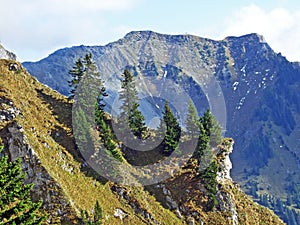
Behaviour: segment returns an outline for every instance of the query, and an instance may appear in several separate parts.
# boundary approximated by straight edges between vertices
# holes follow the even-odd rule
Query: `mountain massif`
[[[13,161],[17,158],[22,158],[22,169],[27,175],[26,182],[35,184],[31,196],[34,201],[42,199],[43,203],[42,210],[48,213],[47,224],[83,224],[80,213],[83,209],[91,212],[97,200],[102,208],[102,224],[118,224],[226,224],[284,224],[271,210],[254,203],[229,177],[230,164],[229,154],[232,150],[233,141],[229,139],[217,148],[222,149],[216,155],[219,167],[217,179],[217,206],[212,210],[207,209],[205,204],[208,200],[207,189],[203,180],[189,169],[184,169],[179,173],[174,174],[168,179],[157,184],[146,186],[127,186],[109,181],[93,171],[78,152],[73,134],[72,119],[72,107],[73,101],[44,85],[29,74],[29,64],[23,64],[28,67],[26,71],[14,58],[6,57],[6,59],[0,59],[0,144],[4,146],[4,152]],[[185,82],[188,93],[199,92],[202,97],[201,89],[197,87],[192,77],[185,73],[183,68],[168,65],[164,65],[167,72],[178,83]],[[53,66],[66,72],[73,61],[86,52],[85,47],[80,47],[81,51],[75,54],[70,58],[61,57],[59,61],[52,61]],[[129,34],[127,38],[137,37],[140,41],[140,35],[150,34],[160,38],[164,36],[150,32]],[[137,72],[137,77],[142,69],[133,64],[129,64],[129,69]],[[54,74],[50,75],[44,68],[44,73],[49,81],[57,81]],[[124,69],[127,65],[122,66],[121,60],[107,65],[114,65],[120,69]],[[115,92],[114,86],[109,84],[109,79],[106,84],[111,94]],[[182,37],[169,37],[181,42],[187,41]],[[112,75],[119,76],[119,71],[114,74],[106,74],[107,78],[114,78]],[[145,76],[160,76],[150,71]],[[151,102],[147,98],[144,104],[148,107]],[[154,61],[152,65],[156,66],[159,61]],[[126,40],[118,41],[125,44]],[[94,56],[98,56],[95,51],[93,51]],[[191,87],[191,81],[196,87]],[[50,67],[51,63],[47,63],[47,67]],[[110,55],[116,60],[115,55]],[[62,66],[65,59],[66,65]],[[206,70],[211,66],[205,66]],[[118,83],[112,79],[112,83]],[[100,63],[99,58],[96,63]],[[91,47],[88,51],[92,51]]]
[[[232,177],[241,185],[244,190],[258,200],[267,195],[268,201],[274,197],[281,200],[288,206],[296,210],[300,208],[299,183],[300,156],[299,147],[300,123],[300,67],[298,62],[290,62],[279,53],[275,53],[261,35],[251,34],[239,37],[228,37],[223,40],[216,41],[189,35],[166,35],[148,31],[130,32],[122,39],[103,46],[80,46],[62,49],[37,62],[23,62],[24,67],[41,82],[65,95],[69,93],[68,82],[71,78],[68,72],[76,60],[87,52],[92,53],[111,96],[116,96],[120,85],[119,81],[124,68],[130,69],[139,79],[154,79],[162,86],[161,91],[172,85],[167,84],[166,79],[181,87],[184,92],[192,99],[200,115],[209,106],[223,126],[226,136],[232,137],[235,141],[235,150],[231,156],[233,163]],[[143,97],[145,111],[149,118],[158,115],[151,112],[156,110],[156,105],[152,103],[150,98]],[[186,103],[179,95],[178,102]],[[113,97],[108,104],[113,105]]]

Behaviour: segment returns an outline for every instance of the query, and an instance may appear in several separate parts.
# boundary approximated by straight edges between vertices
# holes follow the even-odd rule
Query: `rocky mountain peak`
[[[29,62],[23,64],[27,70],[41,82],[66,95],[69,93],[68,81],[71,77],[68,73],[77,59],[84,56],[87,52],[91,52],[98,66],[101,75],[112,97],[108,102],[109,106],[113,101],[120,86],[121,75],[125,68],[130,69],[133,74],[141,80],[148,78],[155,80],[164,88],[159,90],[170,90],[165,81],[168,80],[183,88],[187,95],[191,97],[200,114],[210,106],[215,106],[215,112],[219,112],[220,118],[226,120],[226,135],[235,139],[235,150],[232,154],[233,167],[232,171],[233,179],[241,183],[245,191],[259,190],[251,193],[257,198],[265,192],[284,199],[293,192],[294,199],[299,199],[299,192],[287,182],[292,179],[296,185],[300,178],[299,171],[300,154],[299,150],[300,108],[300,68],[299,63],[291,63],[280,54],[274,52],[262,36],[254,33],[236,37],[231,36],[219,41],[207,39],[191,35],[169,35],[161,34],[151,31],[134,31],[129,33],[123,38],[104,46],[78,46],[60,50],[39,62]],[[146,106],[146,117],[152,118],[156,109],[155,104],[151,104],[151,97],[143,99],[141,106]],[[207,80],[214,80],[217,88],[205,86]],[[212,102],[223,95],[224,101]],[[177,98],[177,102],[186,103],[183,99]],[[208,94],[207,90],[213,90],[212,95]],[[282,164],[278,168],[279,158]]]
[[[251,34],[247,34],[242,36],[229,36],[224,39],[224,40],[234,42],[234,41],[245,42],[249,42],[247,43],[251,42],[262,43],[266,43],[266,41],[263,35],[262,35],[255,33],[249,33]]]
[[[280,220],[270,211],[255,204],[236,186],[232,182],[229,175],[231,165],[228,155],[232,151],[231,144],[225,154],[220,154],[220,170],[218,174],[218,181],[225,184],[218,185],[217,198],[219,202],[218,210],[207,213],[200,208],[206,203],[208,193],[200,178],[192,176],[191,172],[187,170],[181,176],[172,178],[169,183],[159,187],[151,187],[147,190],[137,187],[128,187],[114,188],[114,185],[95,176],[78,154],[74,143],[71,120],[72,114],[72,102],[40,83],[28,74],[21,66],[16,71],[10,69],[11,61],[0,60],[0,68],[3,72],[1,81],[0,100],[0,136],[10,156],[23,158],[23,166],[28,172],[30,180],[36,184],[36,199],[42,197],[45,203],[44,209],[51,213],[52,219],[51,223],[66,221],[77,221],[76,211],[83,209],[91,210],[92,206],[97,198],[103,208],[103,224],[165,224],[166,220],[168,224],[194,224],[198,223],[233,224],[256,224],[262,221],[271,224],[283,224]],[[158,41],[136,43],[126,42],[125,38],[120,41],[104,46],[96,46],[90,47],[82,46],[60,50],[34,65],[26,63],[28,69],[32,65],[30,71],[40,71],[46,82],[62,80],[68,81],[68,70],[72,67],[72,63],[87,52],[91,51],[104,77],[109,90],[113,93],[119,87],[112,85],[118,82],[120,74],[124,68],[129,65],[131,70],[136,71],[135,76],[144,77],[154,77],[163,85],[164,77],[170,79],[176,85],[185,85],[185,91],[201,103],[204,98],[195,79],[203,73],[188,74],[196,63],[203,65],[209,76],[213,76],[218,67],[209,63],[217,63],[225,59],[224,54],[231,57],[218,42],[208,40],[187,35],[162,35],[151,32],[147,34],[153,37]],[[56,83],[52,88],[59,89],[61,83]],[[147,35],[142,32],[143,41]],[[53,66],[55,70],[47,70]],[[193,54],[195,58],[189,59]],[[219,55],[219,59],[213,58]]]
[[[16,55],[14,53],[7,51],[0,43],[0,59],[16,60]]]

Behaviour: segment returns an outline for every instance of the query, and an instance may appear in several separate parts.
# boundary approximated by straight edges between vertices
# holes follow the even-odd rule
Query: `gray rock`
[[[183,217],[179,209],[177,208],[175,211],[176,216],[180,219],[183,219]]]
[[[118,218],[122,221],[124,219],[129,215],[126,213],[121,209],[117,208],[114,212],[114,216]]]
[[[68,200],[64,194],[64,192],[60,186],[50,175],[47,171],[42,165],[38,157],[35,153],[33,149],[28,143],[23,129],[20,125],[13,121],[6,125],[1,131],[0,135],[3,142],[6,147],[4,153],[8,154],[11,161],[15,161],[18,157],[22,159],[22,163],[21,165],[23,170],[27,175],[25,181],[27,183],[33,183],[34,185],[31,194],[33,200],[36,201],[42,198],[43,204],[43,208],[47,211],[52,213],[49,216],[49,223],[51,223],[53,217],[59,217],[63,220],[68,220],[69,217],[76,216],[76,213]]]
[[[10,52],[5,49],[4,48],[1,44],[0,46],[0,59],[15,60],[16,60],[16,55],[14,53]]]

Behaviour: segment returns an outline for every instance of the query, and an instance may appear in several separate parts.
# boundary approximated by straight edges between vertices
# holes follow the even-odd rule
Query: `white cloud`
[[[269,11],[264,10],[256,5],[250,5],[242,8],[231,18],[225,22],[225,30],[222,36],[236,36],[243,35],[249,33],[258,33],[264,36],[269,45],[277,52],[281,52],[288,60],[295,61],[300,61],[300,11],[296,11],[292,12],[284,8],[276,8]]]
[[[52,51],[58,48],[65,47],[70,45],[85,44],[99,44],[108,37],[107,31],[110,29],[108,22],[109,14],[124,12],[133,8],[143,0],[31,0],[21,1],[17,0],[5,1],[0,0],[0,13],[1,17],[0,24],[0,42],[7,48],[15,52],[18,56],[20,60],[36,60],[45,56]]]

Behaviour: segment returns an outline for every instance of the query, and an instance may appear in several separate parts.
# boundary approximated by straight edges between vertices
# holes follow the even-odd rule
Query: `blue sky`
[[[151,30],[162,33],[171,34],[190,34],[219,40],[229,36],[237,36],[253,32],[261,34],[276,52],[280,52],[290,60],[295,61],[300,61],[300,0],[264,0],[258,1],[242,0],[229,0],[223,1],[212,0],[208,1],[198,0],[94,0],[0,0],[0,13],[1,17],[0,24],[0,43],[7,49],[16,53],[20,61],[34,61],[45,57],[59,48],[77,45],[103,45],[121,38],[127,33],[133,30]]]

